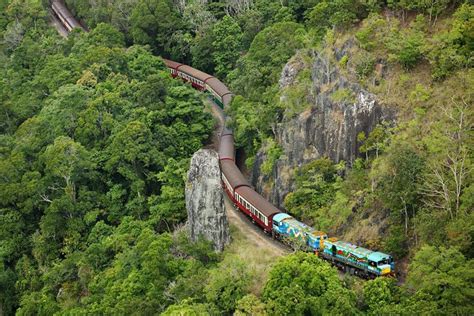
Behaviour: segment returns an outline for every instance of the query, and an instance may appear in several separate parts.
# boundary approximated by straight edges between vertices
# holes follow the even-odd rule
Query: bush
[[[386,32],[387,24],[385,20],[378,14],[373,14],[364,20],[361,29],[354,35],[359,42],[360,47],[366,50],[370,51],[376,48],[381,43],[384,38]]]
[[[268,176],[270,175],[277,160],[278,160],[282,153],[282,149],[276,142],[276,141],[271,138],[267,139],[267,145],[265,150],[266,154],[266,159],[261,166],[261,169],[262,173]]]
[[[342,68],[346,68],[347,64],[349,59],[347,55],[344,55],[339,61],[339,66]]]
[[[332,93],[330,97],[333,102],[344,103],[354,103],[356,100],[353,91],[347,88],[341,88]]]
[[[474,5],[470,5],[465,3],[454,13],[454,20],[451,29],[440,34],[434,37],[427,47],[427,56],[432,66],[432,77],[437,80],[445,78],[456,70],[466,67],[471,67],[474,63],[474,37],[473,33],[474,27]]]
[[[426,45],[425,40],[425,34],[422,30],[424,24],[424,20],[422,16],[418,16],[417,18],[408,29],[400,31],[399,30],[395,30],[391,33],[386,42],[386,47],[389,52],[389,59],[399,63],[406,69],[411,69],[422,59],[424,47]]]
[[[356,72],[357,75],[359,79],[362,79],[368,77],[373,71],[375,66],[376,60],[374,56],[372,54],[368,53],[360,53],[354,57],[354,64]]]

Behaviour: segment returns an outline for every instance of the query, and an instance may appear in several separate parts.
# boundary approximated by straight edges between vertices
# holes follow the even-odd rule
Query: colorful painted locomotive
[[[297,220],[288,214],[284,213],[279,213],[273,216],[273,232],[274,236],[280,239],[291,241],[295,241],[306,246],[306,249],[310,251],[315,252],[319,251],[321,243],[328,238],[324,232],[318,231],[311,227]]]
[[[279,213],[273,216],[273,230],[274,236],[285,241],[289,241],[293,247],[297,244],[305,246],[306,250],[314,252],[346,272],[368,278],[378,276],[389,275],[393,275],[395,266],[393,259],[390,255],[379,252],[375,252],[365,248],[359,247],[348,242],[338,241],[337,238],[328,238],[324,232],[318,231],[311,227],[297,220],[288,214],[284,213]]]
[[[372,277],[386,275],[394,275],[395,264],[393,259],[390,255],[380,252],[376,252],[344,241],[340,241],[335,238],[330,238],[325,240],[320,253],[322,257],[330,261],[335,265],[346,270],[347,272],[365,277]]]

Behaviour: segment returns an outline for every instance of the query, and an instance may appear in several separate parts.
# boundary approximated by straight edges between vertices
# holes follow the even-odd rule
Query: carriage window
[[[380,261],[379,260],[378,265],[384,265],[389,264],[389,260],[387,259],[385,259]]]

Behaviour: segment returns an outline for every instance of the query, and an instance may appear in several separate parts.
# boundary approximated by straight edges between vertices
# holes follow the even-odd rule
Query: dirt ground
[[[230,224],[235,226],[245,237],[248,241],[248,243],[255,247],[268,250],[269,254],[276,257],[288,254],[292,252],[288,247],[277,241],[273,239],[268,235],[264,233],[262,229],[256,225],[252,223],[250,219],[244,214],[235,208],[229,198],[226,195],[225,200],[225,204],[227,216]]]

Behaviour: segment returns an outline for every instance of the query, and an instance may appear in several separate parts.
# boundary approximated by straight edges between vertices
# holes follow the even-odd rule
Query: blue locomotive
[[[318,231],[311,227],[297,220],[288,214],[284,213],[279,213],[273,216],[273,233],[276,238],[286,241],[292,241],[304,246],[306,250],[311,251],[323,258],[329,261],[340,269],[352,274],[367,278],[372,278],[377,276],[394,275],[395,265],[393,258],[389,255],[381,252],[377,252],[357,246],[348,242],[336,240],[338,238],[329,238],[324,232]]]

